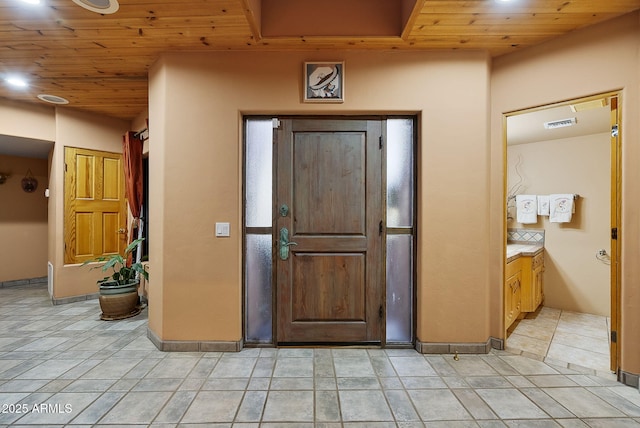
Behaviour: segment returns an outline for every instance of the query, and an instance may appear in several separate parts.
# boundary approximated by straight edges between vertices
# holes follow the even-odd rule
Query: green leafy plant
[[[104,272],[112,271],[111,274],[98,281],[98,284],[107,285],[122,285],[129,284],[135,281],[136,273],[148,280],[149,276],[142,263],[135,262],[133,263],[127,263],[128,257],[131,253],[145,238],[140,238],[131,242],[125,250],[123,255],[117,254],[106,256],[101,256],[84,262],[83,266],[90,263],[101,262],[106,262],[105,265],[92,267],[92,269],[100,269]]]

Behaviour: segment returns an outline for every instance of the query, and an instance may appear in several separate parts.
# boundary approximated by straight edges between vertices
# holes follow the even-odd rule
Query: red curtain
[[[143,162],[143,142],[135,132],[129,131],[123,137],[123,156],[124,168],[126,191],[126,195],[132,216],[134,217],[134,222],[129,233],[129,243],[135,239],[133,229],[137,227],[140,215],[143,198]]]

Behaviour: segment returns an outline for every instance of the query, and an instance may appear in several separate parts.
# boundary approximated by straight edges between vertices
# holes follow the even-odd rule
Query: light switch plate
[[[227,222],[222,223],[220,222],[216,222],[216,226],[215,231],[216,237],[229,237],[230,235],[230,224]]]

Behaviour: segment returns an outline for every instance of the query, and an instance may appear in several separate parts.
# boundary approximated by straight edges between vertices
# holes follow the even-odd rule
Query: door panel
[[[297,253],[293,262],[294,272],[293,281],[297,286],[293,288],[293,322],[310,321],[353,321],[366,322],[364,301],[363,297],[365,293],[365,259],[363,254],[319,253],[312,254]]]
[[[298,134],[294,141],[294,156],[293,169],[294,205],[296,233],[300,235],[338,234],[365,235],[366,192],[365,183],[366,176],[365,167],[366,156],[365,137],[362,133],[309,133],[307,134]]]
[[[292,342],[377,343],[382,342],[384,321],[383,313],[384,279],[383,252],[384,236],[380,229],[383,220],[382,189],[382,156],[379,144],[383,122],[372,120],[291,120],[283,120],[276,134],[277,161],[276,206],[276,230],[287,229],[291,243],[287,260],[282,260],[280,250],[276,259],[277,285],[277,342],[282,343]],[[281,248],[287,244],[276,239]],[[279,211],[284,204],[288,210]]]

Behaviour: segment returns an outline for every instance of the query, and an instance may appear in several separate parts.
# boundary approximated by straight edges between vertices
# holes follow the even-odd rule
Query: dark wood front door
[[[277,169],[275,238],[276,242],[277,343],[379,343],[383,340],[384,320],[384,292],[382,158],[380,143],[383,122],[376,120],[288,119],[282,121],[276,133]]]

